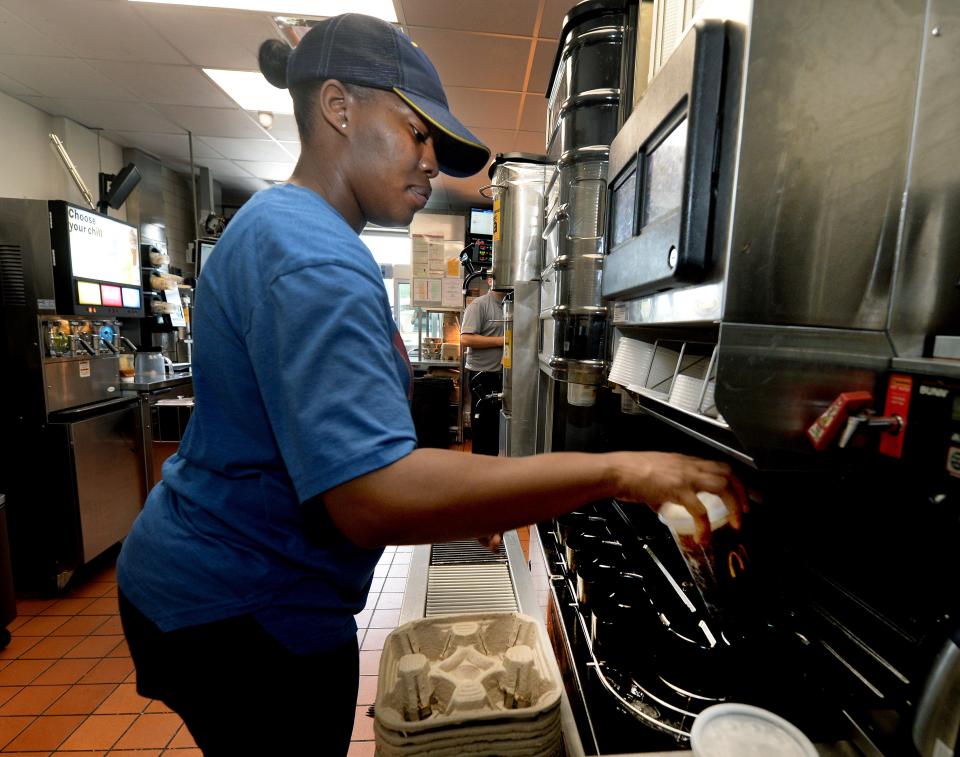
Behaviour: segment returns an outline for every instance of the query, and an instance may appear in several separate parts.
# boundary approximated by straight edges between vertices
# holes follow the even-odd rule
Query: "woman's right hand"
[[[656,510],[665,502],[674,502],[684,507],[694,517],[697,541],[703,543],[709,540],[710,524],[706,509],[697,496],[697,492],[711,492],[721,497],[731,514],[731,524],[736,528],[740,527],[743,512],[748,511],[748,499],[744,488],[727,464],[679,454],[648,452],[608,452],[616,472],[618,499],[646,504]]]

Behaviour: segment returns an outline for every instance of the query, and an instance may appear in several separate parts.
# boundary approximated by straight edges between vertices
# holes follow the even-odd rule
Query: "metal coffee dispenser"
[[[696,716],[710,705],[731,700],[755,704],[788,718],[829,754],[907,756],[952,754],[960,715],[954,662],[958,622],[956,546],[960,541],[960,365],[937,354],[960,333],[960,230],[955,223],[959,164],[944,157],[960,153],[960,90],[950,83],[960,59],[958,8],[938,0],[789,3],[706,1],[654,76],[609,146],[599,302],[608,316],[595,405],[588,418],[540,384],[538,430],[544,449],[671,450],[726,461],[745,483],[753,503],[740,541],[716,563],[730,574],[721,613],[705,601],[669,530],[644,506],[601,501],[537,528],[536,572],[545,575],[546,613],[577,725],[578,745],[591,755],[686,749]],[[551,192],[548,181],[545,247],[550,250]]]

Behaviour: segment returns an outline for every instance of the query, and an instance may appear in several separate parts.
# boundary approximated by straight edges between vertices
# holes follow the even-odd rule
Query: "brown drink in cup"
[[[669,528],[708,610],[716,617],[721,618],[736,602],[750,565],[750,559],[739,530],[734,529],[730,521],[730,514],[722,498],[710,493],[700,492],[697,496],[706,508],[710,522],[711,532],[709,542],[703,545],[696,541],[695,521],[688,511],[679,504],[666,503],[659,510],[659,519]]]

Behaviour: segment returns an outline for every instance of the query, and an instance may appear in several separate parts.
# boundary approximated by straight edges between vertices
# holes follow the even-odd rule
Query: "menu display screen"
[[[133,286],[141,285],[138,230],[125,224],[89,211],[67,205],[67,224],[73,277]]]

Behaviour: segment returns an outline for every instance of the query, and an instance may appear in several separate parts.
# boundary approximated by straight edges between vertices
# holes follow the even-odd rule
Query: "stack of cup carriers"
[[[534,619],[517,613],[486,613],[432,617],[405,624],[389,634],[381,657],[375,723],[377,754],[381,757],[428,755],[432,757],[465,757],[491,755],[506,757],[552,757],[561,753],[560,703],[562,683],[544,631]]]

